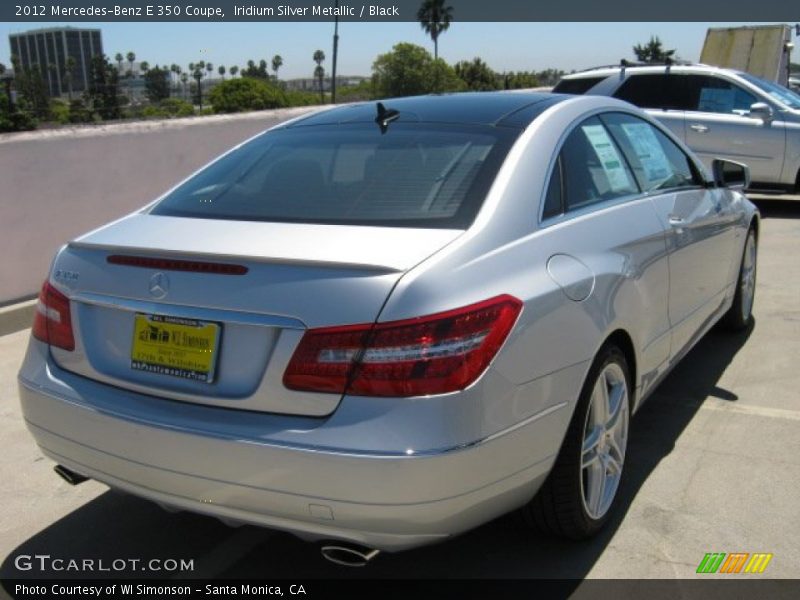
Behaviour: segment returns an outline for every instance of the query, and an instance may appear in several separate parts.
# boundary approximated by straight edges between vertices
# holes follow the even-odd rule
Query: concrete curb
[[[34,299],[0,308],[0,336],[2,336],[28,328],[32,325],[37,299]]]

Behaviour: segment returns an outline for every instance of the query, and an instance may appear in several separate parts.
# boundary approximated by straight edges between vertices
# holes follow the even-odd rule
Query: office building
[[[101,31],[97,29],[81,29],[69,27],[32,30],[21,33],[13,33],[9,35],[11,55],[18,57],[21,70],[28,70],[37,65],[44,75],[51,98],[67,94],[69,89],[69,80],[65,77],[67,58],[74,58],[75,65],[71,72],[72,92],[79,93],[85,91],[89,84],[89,67],[91,59],[95,56],[103,54]]]

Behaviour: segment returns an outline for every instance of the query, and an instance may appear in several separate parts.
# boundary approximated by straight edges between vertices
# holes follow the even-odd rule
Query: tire
[[[747,328],[753,323],[752,308],[754,303],[757,269],[757,243],[755,231],[751,226],[748,232],[743,251],[733,303],[723,318],[724,325],[731,331],[739,331]]]
[[[629,368],[624,355],[616,346],[610,345],[601,349],[590,369],[557,459],[545,482],[531,502],[520,510],[526,524],[553,535],[576,540],[589,538],[601,529],[613,511],[624,469],[629,430],[632,388]],[[604,414],[601,402],[607,407]],[[611,417],[602,417],[610,411]]]

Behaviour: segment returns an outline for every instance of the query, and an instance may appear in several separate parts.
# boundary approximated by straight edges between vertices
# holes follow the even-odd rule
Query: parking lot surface
[[[72,488],[53,473],[51,460],[43,458],[25,429],[18,402],[15,379],[30,332],[26,330],[0,337],[0,435],[4,448],[0,456],[0,574],[1,578],[114,576],[215,578],[408,577],[565,578],[692,578],[706,552],[766,552],[774,556],[761,577],[797,578],[800,552],[800,398],[800,371],[796,364],[800,348],[800,203],[764,201],[754,328],[737,335],[713,329],[678,366],[634,418],[619,511],[600,536],[587,542],[562,542],[523,529],[511,515],[446,543],[394,555],[382,554],[365,569],[348,569],[325,562],[315,545],[299,541],[288,534],[251,527],[230,528],[213,519],[185,513],[169,514],[149,502],[109,491],[105,486],[91,481]],[[19,570],[17,556],[39,554],[68,559],[192,559],[194,571],[173,573],[133,570],[109,573],[48,572]]]

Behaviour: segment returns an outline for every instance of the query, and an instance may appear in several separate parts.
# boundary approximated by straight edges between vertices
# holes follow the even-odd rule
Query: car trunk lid
[[[71,299],[76,344],[73,352],[52,348],[53,358],[63,368],[116,386],[171,399],[250,410],[317,416],[329,414],[338,405],[339,395],[289,391],[282,384],[284,370],[306,328],[373,322],[401,274],[453,241],[462,231],[454,230],[225,221],[135,214],[76,239],[60,252],[53,267],[53,280]],[[191,348],[185,365],[177,354],[163,365],[164,352],[186,352],[170,346],[170,336],[180,336],[195,344],[208,344],[209,369],[196,367],[198,354]],[[148,360],[147,348],[156,349],[158,356]]]

